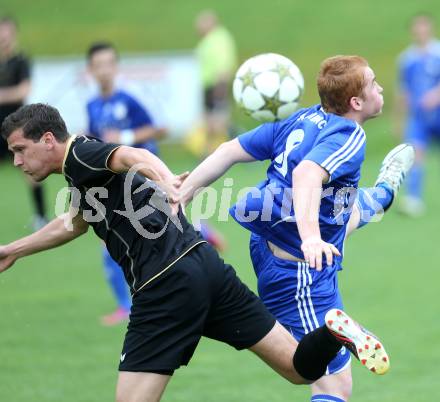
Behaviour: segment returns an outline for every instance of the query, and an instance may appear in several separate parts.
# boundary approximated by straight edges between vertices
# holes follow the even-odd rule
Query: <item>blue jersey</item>
[[[250,189],[248,193],[231,208],[230,213],[242,226],[272,242],[295,256],[302,257],[301,241],[295,221],[292,198],[292,171],[303,160],[313,161],[325,169],[330,175],[329,182],[323,186],[323,190],[319,216],[321,235],[324,241],[332,243],[342,252],[347,226],[360,176],[360,170],[365,154],[365,133],[361,126],[354,121],[334,114],[324,112],[320,105],[300,110],[287,119],[280,122],[265,124],[237,137],[244,150],[258,160],[271,160],[270,166],[267,171],[267,178],[256,187]],[[341,267],[342,257],[336,257],[334,267]]]
[[[94,136],[103,139],[104,133],[108,129],[123,130],[129,129],[131,130],[139,128],[143,126],[149,126],[153,125],[152,119],[144,107],[135,99],[125,91],[119,90],[106,98],[99,96],[91,100],[87,105],[87,112],[89,120],[89,133]],[[158,147],[155,139],[148,142],[134,145],[135,147],[144,148],[157,155],[158,153]]]
[[[440,125],[440,106],[431,111],[424,110],[421,106],[421,99],[425,93],[440,84],[440,41],[434,40],[429,43],[425,49],[421,49],[412,45],[399,56],[399,83],[400,87],[408,96],[410,114],[419,118],[428,126],[436,125]]]

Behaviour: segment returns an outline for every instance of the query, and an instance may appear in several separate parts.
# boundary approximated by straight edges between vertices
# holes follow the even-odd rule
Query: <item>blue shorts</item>
[[[335,268],[325,268],[319,272],[313,269],[309,269],[308,264],[304,263],[285,260],[274,256],[268,247],[265,238],[252,233],[250,241],[250,253],[256,275],[258,279],[258,292],[261,299],[268,309],[277,319],[292,335],[298,341],[306,334],[325,324],[324,320],[326,312],[333,308],[343,308],[342,300],[338,289],[337,272]],[[329,365],[327,369],[327,374],[332,374],[340,372],[348,366],[351,360],[350,352],[343,347],[335,358]]]

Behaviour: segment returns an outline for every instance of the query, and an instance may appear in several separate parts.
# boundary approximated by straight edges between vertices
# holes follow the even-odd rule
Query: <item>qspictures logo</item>
[[[206,187],[200,188],[194,191],[195,196],[192,202],[186,209],[187,218],[199,231],[203,220],[213,220],[224,222],[231,220],[230,211],[238,223],[266,222],[270,227],[282,223],[295,223],[298,218],[306,216],[309,221],[320,219],[310,210],[309,205],[318,203],[326,209],[327,219],[331,218],[336,225],[346,224],[359,195],[356,188],[350,187],[336,188],[332,187],[309,189],[297,189],[296,208],[294,208],[294,196],[292,188],[282,187],[273,182],[263,187],[254,187],[234,188],[234,178],[224,178],[222,188]],[[144,164],[139,164],[132,167],[125,176],[121,190],[123,194],[121,207],[112,211],[125,218],[138,234],[146,239],[153,240],[162,236],[170,224],[174,225],[179,231],[183,232],[183,226],[176,212],[178,201],[172,205],[166,192],[159,184],[145,178],[143,174]],[[81,192],[77,187],[65,187],[58,192],[55,208],[55,214],[64,219],[67,230],[73,230],[72,221],[78,215],[87,222],[92,224],[104,221],[109,225],[107,208],[109,197],[113,196],[106,187],[93,187]],[[357,203],[362,221],[380,221],[383,215],[380,199],[386,197],[386,191],[380,187],[374,187],[362,193],[363,203]],[[164,218],[162,227],[154,232],[148,229],[148,217],[159,212]],[[66,204],[69,199],[70,212],[66,215]],[[360,205],[368,205],[365,210],[360,209]],[[178,194],[178,188],[174,188],[174,193]]]

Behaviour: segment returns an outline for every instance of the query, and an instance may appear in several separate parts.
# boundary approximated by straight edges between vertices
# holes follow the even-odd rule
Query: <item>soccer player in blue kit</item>
[[[427,15],[417,15],[412,19],[411,30],[413,37],[413,44],[402,53],[399,58],[399,95],[397,99],[397,108],[401,110],[396,117],[400,119],[401,112],[405,112],[405,124],[404,135],[405,141],[410,143],[416,148],[416,161],[408,177],[407,194],[402,205],[402,211],[411,216],[417,216],[422,214],[425,208],[423,200],[424,162],[426,150],[432,139],[440,140],[440,41],[435,38],[432,18]]]
[[[138,100],[125,90],[116,87],[116,76],[118,72],[118,55],[114,46],[108,42],[96,42],[90,46],[87,53],[88,69],[99,87],[99,94],[87,103],[87,113],[89,122],[88,133],[107,142],[112,142],[146,149],[158,156],[158,147],[156,139],[163,137],[166,132],[164,128],[155,127],[152,118],[146,109]],[[103,251],[103,258],[106,277],[118,304],[117,310],[101,318],[104,325],[114,325],[128,318],[131,304],[131,298],[121,268],[111,257],[104,246]]]
[[[342,308],[342,301],[338,288],[337,272],[342,269],[342,256],[345,237],[351,231],[368,223],[372,217],[388,208],[414,158],[414,150],[410,145],[402,144],[390,152],[384,160],[375,188],[357,190],[361,166],[364,159],[366,137],[361,124],[380,114],[383,106],[382,90],[366,60],[357,56],[337,56],[324,60],[317,79],[321,104],[300,110],[285,120],[260,126],[222,145],[190,174],[181,187],[182,204],[187,204],[197,190],[213,182],[237,162],[249,162],[257,160],[271,160],[266,179],[248,192],[229,212],[240,225],[251,231],[250,249],[251,257],[258,280],[259,295],[266,306],[297,340],[326,322],[331,327],[338,318],[326,316],[330,309]],[[352,385],[349,353],[343,348],[327,368],[327,375],[311,385],[312,401],[347,401],[351,395]],[[368,363],[361,356],[363,345],[358,346],[355,354],[368,368]],[[343,320],[336,324],[343,329]]]

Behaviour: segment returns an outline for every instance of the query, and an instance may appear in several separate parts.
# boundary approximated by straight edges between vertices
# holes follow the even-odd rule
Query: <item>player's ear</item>
[[[362,99],[359,97],[351,97],[349,102],[352,109],[356,111],[360,111],[362,107]]]
[[[48,149],[52,149],[55,144],[56,140],[55,137],[52,132],[48,131],[50,132],[45,132],[40,139],[40,142],[46,144],[48,148]]]

